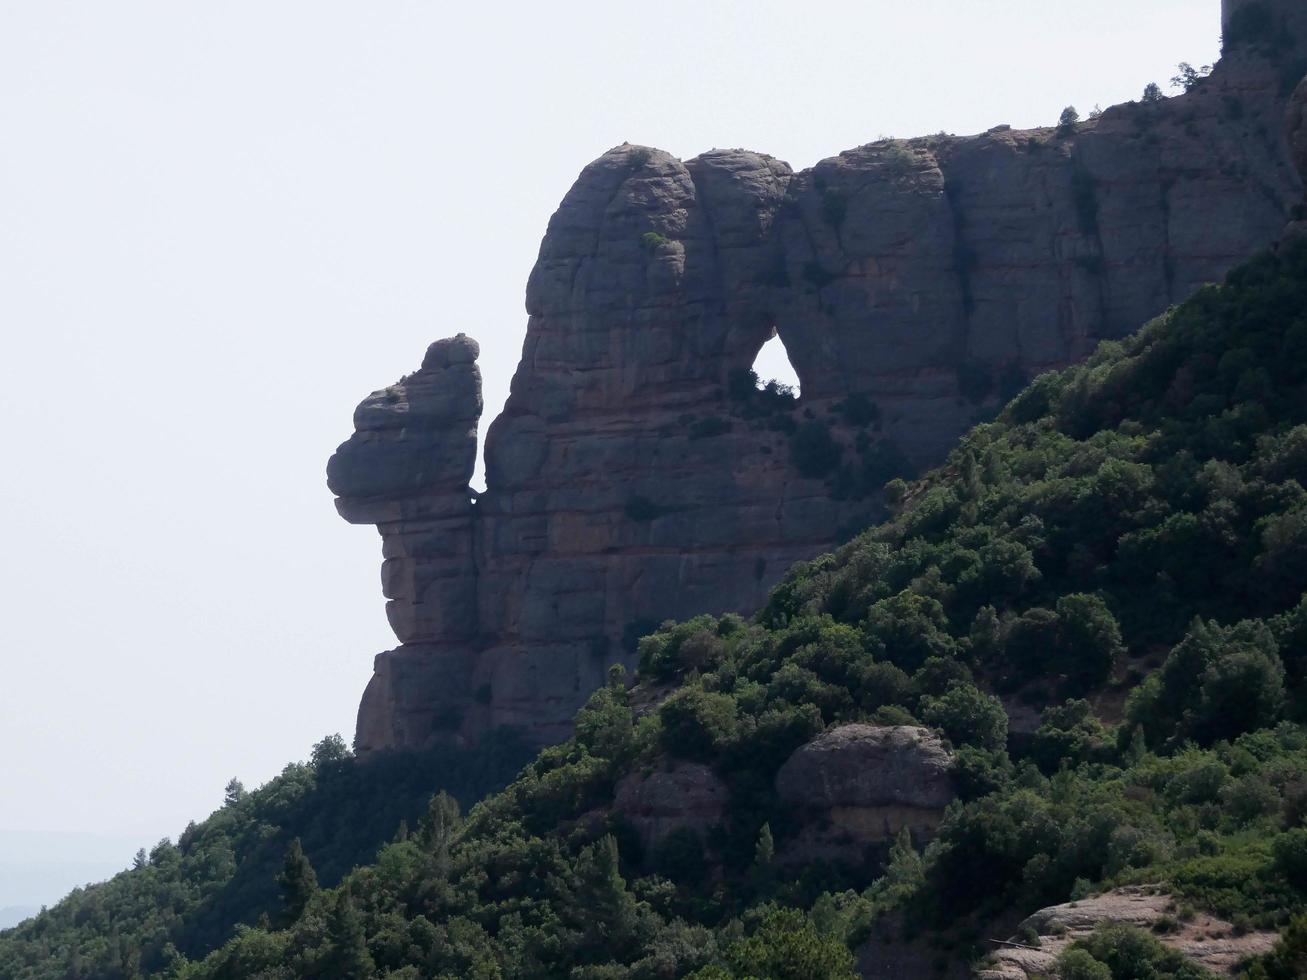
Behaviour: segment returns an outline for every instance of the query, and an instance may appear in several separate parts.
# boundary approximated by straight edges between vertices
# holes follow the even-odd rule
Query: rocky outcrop
[[[612,812],[623,819],[635,830],[641,841],[646,855],[652,854],[658,843],[677,830],[688,829],[703,837],[724,819],[729,798],[728,789],[708,766],[696,763],[677,762],[671,768],[648,773],[634,772],[622,778],[616,786]]]
[[[1101,338],[1124,334],[1276,239],[1303,193],[1284,136],[1288,67],[1307,45],[1286,45],[1241,40],[1208,80],[1176,99],[1117,106],[1069,131],[995,129],[979,136],[883,141],[850,150],[799,173],[765,154],[719,149],[685,162],[657,150],[623,144],[586,167],[550,222],[527,288],[528,331],[508,402],[485,438],[486,492],[477,498],[466,488],[479,401],[469,340],[438,343],[420,372],[365,401],[328,474],[344,517],[381,528],[388,612],[402,646],[379,657],[360,711],[357,744],[360,751],[472,738],[498,725],[513,725],[541,744],[566,736],[572,715],[613,663],[634,664],[635,639],[661,620],[706,612],[753,611],[790,564],[828,550],[880,515],[878,487],[906,465],[927,466],[1026,377],[1080,359]],[[744,376],[764,341],[779,332],[803,387],[800,400],[754,392]],[[1277,17],[1297,18],[1297,4],[1274,0]]]
[[[382,582],[389,622],[404,646],[376,658],[373,677],[361,702],[356,742],[362,746],[426,743],[433,732],[453,727],[440,713],[474,694],[469,686],[477,628],[477,567],[474,555],[474,497],[467,487],[474,469],[482,401],[477,342],[461,334],[431,344],[420,369],[394,385],[372,394],[354,412],[355,433],[328,462],[328,484],[338,496],[337,509],[349,522],[377,524],[383,540]]]
[[[878,726],[850,723],[825,732],[795,751],[778,772],[775,789],[782,802],[797,814],[801,830],[789,856],[807,860],[817,856],[854,861],[861,860],[868,845],[886,843],[906,828],[917,842],[934,837],[946,807],[955,797],[948,773],[953,758],[940,737],[928,729],[914,726]]]
[[[1053,967],[1058,956],[1075,941],[1086,936],[1102,924],[1125,924],[1150,931],[1160,942],[1178,952],[1197,965],[1219,976],[1231,976],[1243,960],[1269,952],[1278,937],[1274,931],[1238,932],[1230,923],[1201,912],[1179,918],[1176,900],[1160,890],[1130,886],[1085,899],[1040,910],[1021,923],[1018,936],[992,953],[989,963],[977,973],[978,980],[1027,980],[1058,975]]]

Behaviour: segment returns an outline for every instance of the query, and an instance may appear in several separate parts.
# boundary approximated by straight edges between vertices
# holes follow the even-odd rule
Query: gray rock
[[[850,723],[825,732],[795,751],[779,771],[775,785],[781,799],[789,805],[825,809],[844,807],[904,807],[941,811],[955,796],[947,773],[953,758],[938,735],[928,729],[915,726],[878,726]]]
[[[1278,937],[1274,931],[1253,931],[1237,934],[1230,923],[1205,913],[1197,913],[1190,919],[1176,920],[1177,903],[1170,895],[1158,889],[1130,885],[1074,902],[1042,909],[1022,922],[1018,935],[1039,935],[1038,945],[1015,939],[1006,946],[999,944],[986,964],[977,973],[978,980],[1027,980],[1032,977],[1053,976],[1056,958],[1069,946],[1103,924],[1120,924],[1148,930],[1161,920],[1168,920],[1169,929],[1152,934],[1162,943],[1178,952],[1191,962],[1219,976],[1232,976],[1242,960],[1269,952]]]
[[[796,750],[777,774],[776,787],[780,800],[795,811],[800,823],[799,833],[780,856],[785,862],[809,862],[818,858],[856,863],[863,859],[869,845],[883,845],[906,829],[917,843],[934,837],[946,806],[955,796],[947,773],[953,758],[939,737],[928,729],[912,726],[885,727],[851,723],[828,731]]]
[[[566,736],[572,715],[615,662],[635,666],[634,635],[667,618],[757,609],[790,565],[831,549],[883,514],[874,483],[849,493],[870,445],[898,450],[919,467],[936,463],[975,419],[998,408],[1006,386],[1084,357],[1101,338],[1122,336],[1279,238],[1302,193],[1304,92],[1289,100],[1285,72],[1307,49],[1307,29],[1286,49],[1241,42],[1200,87],[1156,105],[1122,104],[1067,134],[997,128],[979,136],[882,141],[846,151],[798,174],[772,156],[720,149],[683,162],[662,151],[623,144],[585,168],[550,221],[525,294],[530,321],[506,410],[487,428],[486,493],[469,491],[481,405],[476,343],[462,336],[434,343],[418,372],[366,399],[355,414],[355,433],[330,461],[327,478],[344,518],[380,527],[389,618],[402,645],[382,656],[359,713],[359,750],[474,739],[498,724],[514,725],[541,744]],[[765,419],[728,396],[728,387],[778,332],[802,383],[802,401]],[[811,476],[799,471],[783,428],[814,419],[828,423],[848,471]],[[835,408],[852,394],[875,401],[881,416],[874,425],[850,422]],[[1273,0],[1280,37],[1294,36],[1307,8],[1295,0]],[[1293,148],[1281,137],[1287,112]]]
[[[689,829],[703,836],[723,819],[729,799],[728,789],[708,766],[696,763],[677,762],[672,768],[648,773],[630,773],[617,783],[612,812],[622,817],[636,830],[648,855],[668,834],[681,829]]]

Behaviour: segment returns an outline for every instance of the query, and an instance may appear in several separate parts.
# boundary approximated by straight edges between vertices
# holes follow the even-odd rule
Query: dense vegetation
[[[469,803],[505,785],[530,755],[518,739],[500,733],[472,752],[441,749],[420,753],[393,753],[362,764],[353,758],[338,735],[315,744],[309,763],[293,763],[263,787],[247,793],[236,779],[226,789],[224,806],[201,823],[188,825],[174,844],[169,838],[138,854],[133,868],[102,884],[76,889],[56,906],[0,938],[0,977],[130,978],[155,972],[184,956],[200,956],[231,938],[236,926],[276,920],[284,904],[277,879],[292,840],[312,860],[318,882],[333,886],[355,867],[373,860],[379,847],[391,840],[405,823],[416,826],[433,791],[443,787]]]
[[[752,621],[731,615],[666,625],[640,642],[642,688],[663,693],[657,707],[640,713],[619,670],[577,716],[575,738],[539,754],[509,787],[460,816],[450,796],[436,796],[420,824],[333,886],[343,864],[330,846],[292,846],[288,819],[267,843],[286,859],[259,864],[261,895],[282,894],[266,919],[201,957],[217,929],[198,935],[165,966],[170,976],[193,979],[317,977],[825,978],[853,976],[853,948],[925,935],[945,962],[980,959],[983,928],[1112,884],[1165,882],[1179,900],[1230,918],[1238,928],[1282,927],[1307,908],[1307,244],[1262,256],[1125,341],[1105,343],[1084,365],[1036,379],[996,420],[969,433],[943,467],[912,486],[895,480],[887,489],[895,514],[835,553],[795,567]],[[776,771],[794,749],[830,725],[851,719],[936,726],[957,749],[953,775],[960,797],[923,853],[906,836],[855,866],[784,860],[798,828],[773,789]],[[135,977],[136,962],[84,958],[129,936],[159,941],[196,928],[195,900],[160,919],[154,877],[184,889],[205,875],[193,840],[165,858],[194,865],[180,876],[160,860],[71,899],[0,941],[0,974],[16,977]],[[671,758],[707,762],[729,786],[732,804],[725,824],[707,837],[678,831],[645,854],[635,833],[609,808],[618,779]],[[1081,977],[1190,976],[1150,939],[1107,930],[1066,954]],[[1302,921],[1249,976],[1280,977],[1303,961]],[[350,796],[334,792],[313,802],[329,825]],[[314,773],[294,768],[258,793],[277,795]],[[1010,719],[1037,712],[1041,722],[1010,733]],[[209,822],[239,819],[244,799]]]

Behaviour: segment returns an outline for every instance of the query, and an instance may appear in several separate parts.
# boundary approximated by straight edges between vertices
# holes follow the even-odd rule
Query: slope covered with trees
[[[83,892],[0,940],[0,974],[17,977],[133,977],[143,967],[186,978],[407,977],[731,978],[853,976],[855,950],[870,937],[883,946],[928,933],[942,968],[981,959],[985,928],[1114,883],[1163,882],[1182,900],[1248,926],[1282,927],[1307,907],[1307,242],[1260,257],[1124,341],[1104,344],[1084,365],[1037,379],[991,423],[971,431],[942,468],[915,484],[891,483],[892,518],[832,554],[796,567],[752,621],[731,615],[667,625],[643,641],[637,689],[618,676],[577,714],[575,738],[539,754],[511,784],[461,817],[451,797],[436,796],[420,824],[338,881],[343,855],[304,845],[316,876],[281,832],[277,861],[259,864],[266,916],[206,955],[202,939],[165,959],[156,930],[149,963],[73,960],[138,929],[150,876],[161,876],[162,858],[104,885],[97,913]],[[792,860],[797,823],[774,792],[775,773],[794,750],[831,725],[854,720],[938,727],[956,748],[952,777],[960,797],[923,853],[905,838],[858,865]],[[611,804],[618,779],[678,759],[708,764],[730,787],[728,818],[709,835],[673,834],[648,852]],[[1169,954],[1108,933],[1075,950],[1072,967],[1088,977],[1130,976],[1126,945],[1165,973]],[[1305,929],[1297,926],[1254,976],[1291,976]],[[181,932],[195,928],[195,911],[179,910]],[[259,792],[282,793],[292,772]]]
[[[425,753],[394,754],[366,764],[352,758],[340,736],[330,736],[314,746],[309,763],[292,763],[267,784],[248,793],[237,779],[227,785],[223,806],[203,822],[189,824],[175,842],[166,838],[152,848],[138,852],[132,868],[103,883],[76,889],[56,906],[0,936],[0,977],[127,978],[153,974],[187,955],[200,956],[229,939],[236,925],[275,921],[284,912],[285,890],[277,881],[291,845],[313,862],[315,883],[332,886],[354,867],[367,862],[406,824],[416,826],[432,793],[442,786],[468,804],[505,785],[531,754],[516,740],[501,734],[472,751],[440,749]]]

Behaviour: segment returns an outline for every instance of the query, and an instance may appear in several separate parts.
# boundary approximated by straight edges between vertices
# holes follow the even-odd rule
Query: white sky
[[[1053,123],[1067,103],[1087,110],[1135,97],[1153,79],[1165,85],[1177,61],[1212,62],[1218,49],[1218,0],[915,0],[497,4],[373,3],[0,0],[0,418],[4,433],[0,481],[0,831],[92,832],[154,841],[215,808],[231,775],[257,785],[329,731],[349,735],[374,653],[395,644],[384,619],[376,532],[338,520],[322,470],[362,396],[417,367],[429,341],[464,330],[481,340],[488,420],[501,406],[524,334],[523,288],[547,219],[583,165],[623,139],[662,147],[685,158],[718,145],[763,149],[799,167],[874,138]]]

